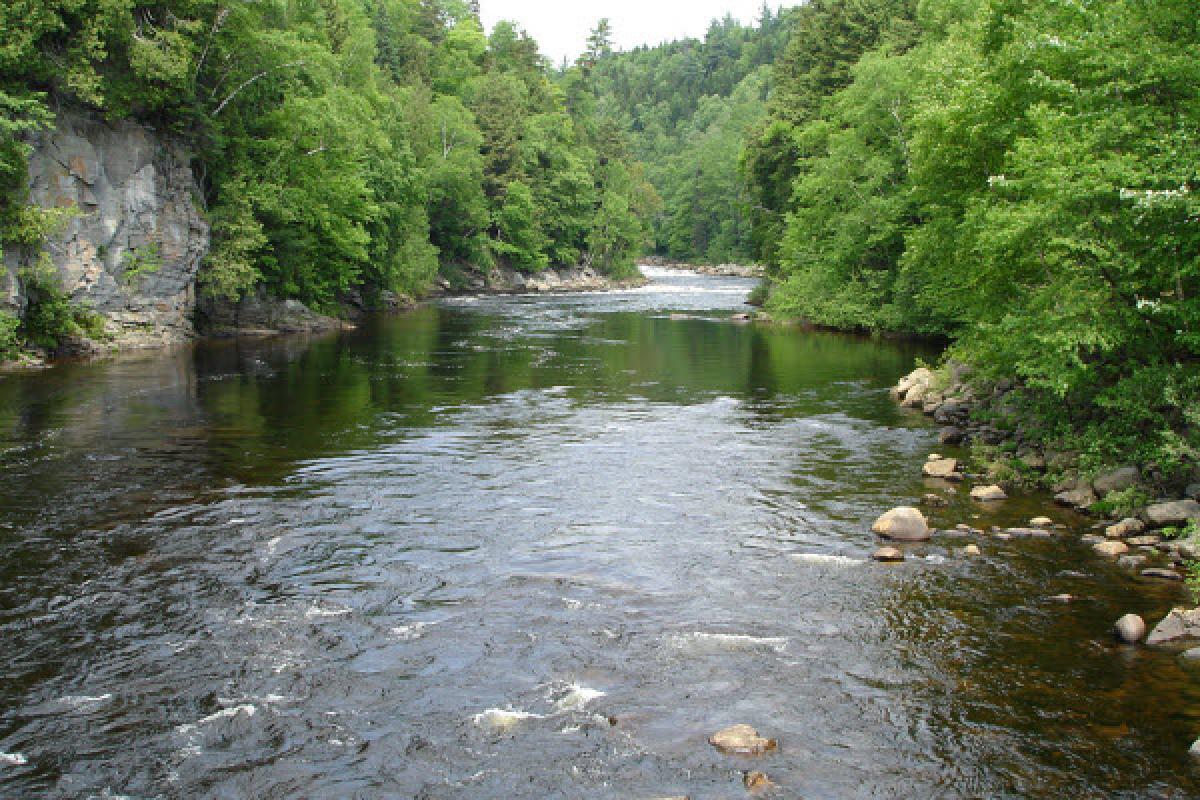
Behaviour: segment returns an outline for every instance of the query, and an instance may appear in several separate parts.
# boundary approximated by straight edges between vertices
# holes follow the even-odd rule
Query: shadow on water
[[[885,391],[925,351],[913,345],[731,322],[751,283],[661,274],[647,289],[608,295],[458,299],[328,337],[215,343],[176,353],[0,376],[0,666],[0,796],[418,797],[438,798],[741,796],[741,769],[764,768],[789,797],[1189,797],[1200,789],[1185,752],[1200,727],[1200,692],[1172,655],[1115,646],[1107,631],[1127,609],[1154,616],[1183,598],[1177,585],[1143,586],[1066,535],[1047,541],[978,539],[984,557],[968,561],[956,553],[968,540],[941,535],[894,569],[870,566],[872,518],[931,489],[917,475],[936,434],[922,416],[896,408]],[[781,741],[780,751],[754,763],[717,755],[704,740],[715,728],[748,721]],[[983,510],[958,491],[934,522],[1012,525],[1046,509],[1035,497]],[[1080,597],[1072,606],[1045,599],[1064,591]]]

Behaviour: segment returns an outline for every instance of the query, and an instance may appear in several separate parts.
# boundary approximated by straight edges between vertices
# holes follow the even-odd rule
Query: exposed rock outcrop
[[[159,346],[188,339],[193,335],[192,316],[195,303],[195,278],[209,245],[209,227],[197,206],[200,193],[190,166],[190,155],[180,142],[131,121],[108,122],[86,113],[62,112],[54,129],[35,135],[29,165],[29,200],[40,207],[73,210],[62,231],[47,240],[46,250],[69,298],[100,313],[119,347]],[[37,259],[39,253],[8,247],[0,280],[0,306],[19,311],[26,303],[18,277],[19,269]]]

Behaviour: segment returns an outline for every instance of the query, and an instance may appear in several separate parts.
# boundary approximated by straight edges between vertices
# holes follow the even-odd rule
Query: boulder
[[[955,445],[961,444],[964,440],[966,435],[962,429],[951,426],[946,426],[941,429],[939,433],[939,441],[942,444]]]
[[[1093,491],[1089,488],[1080,488],[1061,492],[1055,495],[1054,500],[1061,505],[1078,508],[1087,508],[1096,503],[1097,499]]]
[[[1114,557],[1123,555],[1129,552],[1129,548],[1124,542],[1113,540],[1103,541],[1093,545],[1093,550],[1097,553],[1104,556]]]
[[[1183,581],[1183,575],[1174,570],[1162,568],[1150,568],[1142,570],[1141,576],[1148,578],[1171,581]]]
[[[761,755],[774,749],[778,746],[776,740],[760,737],[757,731],[751,726],[744,724],[739,724],[722,730],[709,737],[710,744],[723,753],[735,755]]]
[[[973,500],[981,502],[991,502],[1005,500],[1009,496],[998,486],[990,485],[992,486],[980,486],[972,489],[970,495]]]
[[[918,385],[927,386],[931,384],[934,378],[932,371],[927,368],[922,367],[915,370],[911,373],[903,378],[897,385],[894,391],[897,396],[902,397],[906,395],[912,388]]]
[[[886,563],[890,563],[901,562],[905,560],[905,556],[903,552],[897,548],[893,547],[884,547],[877,550],[872,557],[875,561]]]
[[[935,460],[930,460],[926,462],[923,468],[923,473],[926,477],[941,478],[946,478],[958,471],[958,463],[956,459],[950,458],[939,458]]]
[[[982,555],[981,550],[976,544],[971,544],[962,549],[963,555],[969,557],[977,557]]]
[[[1200,739],[1197,739],[1193,744],[1189,750],[1189,754],[1191,758],[1196,759],[1200,759]]]
[[[924,517],[918,509],[910,507],[899,507],[887,512],[876,520],[872,527],[873,532],[885,538],[898,541],[926,541],[932,538],[932,534]]]
[[[1146,624],[1140,616],[1133,614],[1127,614],[1117,621],[1114,628],[1116,635],[1121,641],[1132,644],[1139,642],[1145,636],[1146,630]]]
[[[1093,480],[1092,485],[1096,492],[1102,496],[1115,491],[1122,491],[1137,485],[1140,479],[1140,471],[1134,466],[1125,466],[1100,475]]]
[[[1108,538],[1117,539],[1124,538],[1142,533],[1145,529],[1145,525],[1141,520],[1134,518],[1127,518],[1119,522],[1106,528],[1105,533]]]
[[[1162,540],[1160,536],[1154,535],[1144,535],[1140,536],[1131,537],[1125,540],[1130,547],[1154,547],[1160,544]]]
[[[1200,520],[1200,503],[1191,499],[1182,500],[1160,503],[1148,506],[1143,513],[1144,518],[1151,527],[1180,526],[1193,519]]]
[[[1085,544],[1094,545],[1104,542],[1104,538],[1094,534],[1085,534],[1080,537],[1080,541]]]
[[[1193,664],[1200,664],[1200,647],[1194,647],[1185,651],[1180,654],[1180,659],[1186,663]]]
[[[1147,644],[1154,645],[1179,642],[1200,639],[1200,609],[1188,609],[1180,607],[1172,610],[1154,628],[1147,639]]]

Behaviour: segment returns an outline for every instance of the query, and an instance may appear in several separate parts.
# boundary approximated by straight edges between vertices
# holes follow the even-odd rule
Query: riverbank
[[[708,276],[721,277],[762,278],[765,274],[765,268],[760,265],[720,264],[716,265],[694,264],[673,261],[660,256],[653,256],[643,259],[642,263],[646,265],[666,269],[690,272]]]

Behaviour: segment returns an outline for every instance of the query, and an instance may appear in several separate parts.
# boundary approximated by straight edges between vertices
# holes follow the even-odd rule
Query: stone
[[[1200,483],[1192,483],[1187,486],[1184,493],[1186,497],[1195,500],[1200,499]]]
[[[989,486],[980,486],[972,489],[970,495],[973,500],[980,502],[993,502],[1007,499],[1008,496],[1000,486],[991,485]]]
[[[1038,528],[1051,528],[1054,524],[1053,520],[1044,516],[1032,518],[1029,524],[1031,527]]]
[[[1085,534],[1080,537],[1080,541],[1085,544],[1093,545],[1101,543],[1105,541],[1104,537],[1093,534]]]
[[[1019,459],[1030,469],[1038,471],[1045,471],[1047,465],[1045,457],[1035,451],[1019,456]]]
[[[894,391],[897,395],[902,397],[913,387],[919,385],[927,386],[932,383],[934,376],[931,370],[922,366],[900,380]]]
[[[1067,604],[1074,602],[1075,598],[1073,595],[1066,593],[1062,594],[1056,595],[1050,597],[1049,600],[1055,602]]]
[[[1134,518],[1126,518],[1116,524],[1109,526],[1105,529],[1105,535],[1109,538],[1118,539],[1136,535],[1142,533],[1145,529],[1145,525],[1141,520]]]
[[[1200,759],[1200,739],[1197,739],[1193,744],[1189,750],[1189,756],[1193,759]]]
[[[1160,544],[1162,541],[1161,537],[1156,535],[1146,535],[1128,538],[1124,541],[1131,547],[1154,547]]]
[[[712,735],[709,739],[710,744],[723,753],[733,755],[748,755],[753,756],[760,755],[775,749],[777,745],[776,740],[761,737],[755,729],[749,725],[739,724],[722,730]]]
[[[923,468],[923,474],[928,477],[939,478],[946,478],[958,471],[958,463],[956,459],[950,458],[939,458],[939,459],[927,461]]]
[[[1123,555],[1129,552],[1129,547],[1123,542],[1112,540],[1098,542],[1100,543],[1093,545],[1093,550],[1100,555],[1112,557]]]
[[[1185,499],[1176,501],[1154,504],[1147,507],[1143,513],[1146,522],[1152,527],[1181,526],[1194,519],[1200,520],[1200,503],[1191,499]]]
[[[885,538],[898,541],[926,541],[933,537],[925,518],[918,509],[910,507],[899,507],[887,512],[876,520],[872,527],[873,532]]]
[[[884,547],[877,550],[872,557],[875,561],[886,563],[890,563],[901,562],[905,560],[905,556],[903,552],[897,548],[893,547]]]
[[[752,792],[763,791],[774,787],[775,783],[764,773],[756,771],[750,771],[743,774],[743,781],[745,788]]]
[[[1200,639],[1200,609],[1188,609],[1180,607],[1174,609],[1165,616],[1154,628],[1147,639],[1147,644],[1154,645]]]
[[[971,544],[962,549],[963,554],[968,557],[977,557],[982,555],[981,549],[976,544]]]
[[[1171,581],[1183,581],[1183,575],[1174,570],[1162,568],[1149,568],[1141,571],[1142,577]]]
[[[1093,480],[1092,485],[1095,491],[1102,496],[1112,492],[1125,490],[1137,485],[1140,480],[1140,471],[1134,466],[1125,466],[1100,475]]]
[[[1054,496],[1054,500],[1061,505],[1078,508],[1087,508],[1096,503],[1098,498],[1090,488],[1080,488],[1060,492]]]
[[[1193,664],[1200,664],[1200,647],[1194,647],[1184,651],[1180,655],[1180,659],[1185,662]]]
[[[945,497],[941,495],[930,493],[928,493],[922,496],[921,504],[926,506],[933,507],[944,507],[949,505],[949,500]]]
[[[1001,531],[993,534],[993,537],[998,540],[1005,541],[1011,540],[1014,538],[1013,534],[1009,532]]]
[[[1133,614],[1127,614],[1117,621],[1114,627],[1115,632],[1117,636],[1121,641],[1132,644],[1139,642],[1145,636],[1146,630],[1146,623],[1140,616]]]
[[[1140,569],[1148,560],[1147,556],[1143,555],[1123,555],[1118,560],[1118,566],[1128,569]]]

